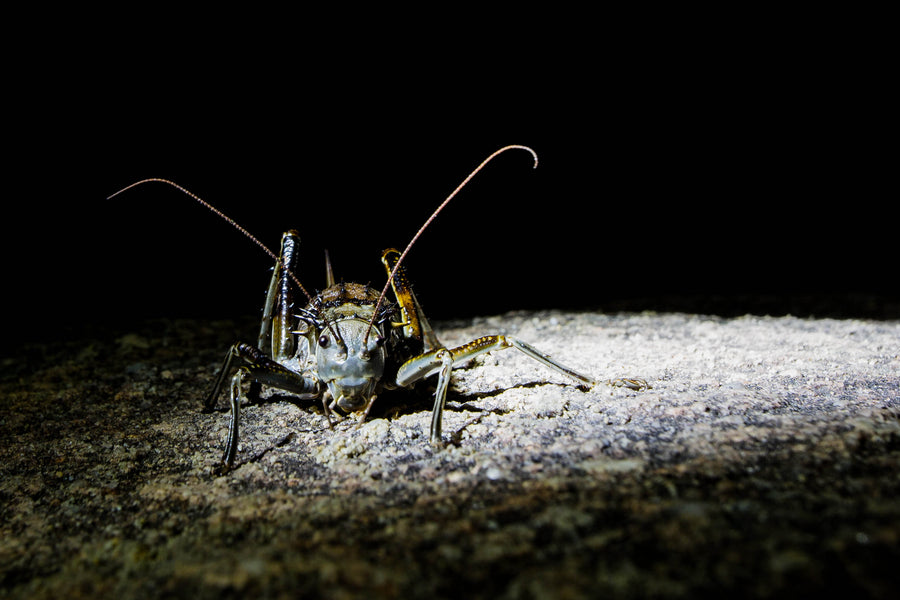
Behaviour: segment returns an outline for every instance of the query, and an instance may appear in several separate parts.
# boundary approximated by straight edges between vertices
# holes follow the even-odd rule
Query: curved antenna
[[[443,209],[468,183],[471,179],[499,154],[512,149],[520,149],[529,152],[534,160],[533,169],[538,167],[538,157],[535,151],[528,146],[520,145],[508,145],[497,150],[481,162],[436,209],[415,234],[400,255],[391,272],[384,287],[381,292],[375,306],[372,317],[363,340],[363,348],[366,345],[370,331],[373,326],[375,318],[390,286],[402,262],[414,244],[426,229]]]
[[[307,298],[311,301],[312,297],[302,285],[293,272],[287,269],[278,256],[248,231],[232,219],[194,193],[174,182],[166,179],[158,178],[148,178],[133,183],[123,188],[107,197],[108,200],[130,189],[142,184],[150,182],[158,182],[167,184],[175,188],[193,199],[223,219],[235,228],[263,250],[279,264],[288,274],[301,291],[305,294]]]

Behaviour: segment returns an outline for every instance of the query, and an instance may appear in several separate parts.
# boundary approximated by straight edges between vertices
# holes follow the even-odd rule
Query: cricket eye
[[[319,337],[318,341],[318,345],[323,348],[327,348],[329,344],[329,338],[324,334],[323,334]]]

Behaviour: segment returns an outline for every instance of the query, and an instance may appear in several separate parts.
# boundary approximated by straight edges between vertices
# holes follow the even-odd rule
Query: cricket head
[[[385,366],[385,353],[383,337],[368,335],[369,323],[368,319],[353,317],[332,322],[319,335],[316,351],[317,370],[320,381],[325,383],[330,394],[339,408],[347,413],[368,410],[380,390]]]

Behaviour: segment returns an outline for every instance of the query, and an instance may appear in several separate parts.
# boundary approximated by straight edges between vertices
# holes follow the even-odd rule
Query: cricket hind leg
[[[266,302],[263,310],[257,347],[265,351],[267,355],[279,361],[292,357],[296,350],[297,339],[293,333],[295,320],[294,312],[294,294],[290,274],[294,269],[298,260],[300,237],[294,229],[283,233],[279,260],[275,265],[266,296]]]
[[[505,340],[509,343],[509,347],[501,344],[500,348],[513,347],[521,351],[526,355],[550,368],[581,382],[589,387],[602,383],[614,387],[626,387],[635,391],[639,391],[650,388],[649,384],[643,379],[631,378],[620,378],[605,380],[599,380],[583,375],[560,363],[528,343],[513,337],[506,336]],[[501,339],[505,336],[493,336]]]
[[[399,306],[400,314],[400,321],[394,325],[400,327],[402,336],[407,339],[416,340],[425,352],[438,349],[442,346],[424,313],[411,287],[405,267],[401,265],[397,267],[401,254],[397,249],[389,248],[382,252],[382,262],[390,278],[395,266],[397,270],[390,282]]]
[[[398,385],[406,386],[438,372],[438,381],[435,393],[430,434],[430,439],[433,444],[441,443],[442,427],[442,417],[448,387],[453,366],[486,352],[501,349],[514,348],[551,369],[590,387],[603,383],[616,387],[627,387],[634,390],[642,390],[650,387],[644,380],[628,378],[600,381],[580,373],[556,360],[529,344],[512,336],[495,335],[482,337],[452,349],[440,348],[413,358],[402,365],[398,372],[396,380]]]

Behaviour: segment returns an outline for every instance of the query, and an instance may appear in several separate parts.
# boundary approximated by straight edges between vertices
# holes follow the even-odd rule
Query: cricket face
[[[359,318],[350,318],[331,323],[331,327],[323,329],[318,340],[316,355],[319,379],[326,384],[329,392],[338,407],[345,412],[353,412],[368,410],[381,388],[381,380],[384,374],[385,352],[378,336],[367,336],[369,322]]]

